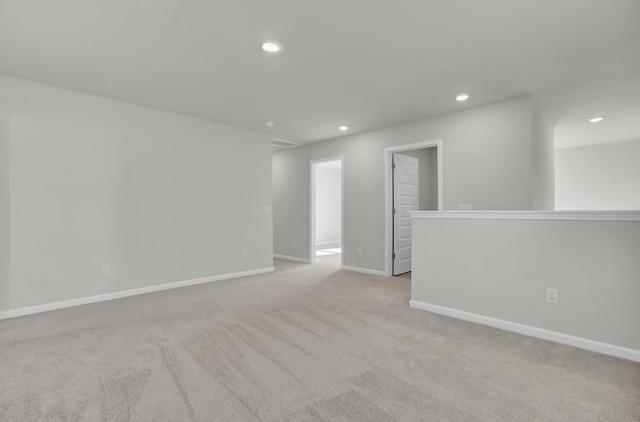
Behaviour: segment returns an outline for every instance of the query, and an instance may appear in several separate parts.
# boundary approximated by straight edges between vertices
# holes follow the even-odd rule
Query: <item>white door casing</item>
[[[402,274],[411,271],[411,258],[412,254],[411,247],[412,240],[411,229],[411,219],[409,215],[409,211],[417,211],[419,202],[419,159],[394,152],[393,157],[393,249],[394,253],[393,264],[393,275]]]

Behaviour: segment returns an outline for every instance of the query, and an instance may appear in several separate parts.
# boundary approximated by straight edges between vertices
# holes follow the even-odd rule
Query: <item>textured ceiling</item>
[[[558,146],[640,138],[640,0],[322,0],[215,0],[101,0],[0,0],[0,73],[6,75],[270,133],[272,137],[300,143],[312,137],[327,139],[345,135],[336,128],[343,123],[349,126],[349,135],[528,94],[534,94],[544,102],[557,128]],[[277,39],[283,46],[283,51],[269,56],[259,48],[266,39]],[[585,122],[593,112],[607,117],[596,129]],[[454,96],[463,90],[472,96],[465,104],[456,103]],[[264,128],[263,120],[275,120],[274,128]]]

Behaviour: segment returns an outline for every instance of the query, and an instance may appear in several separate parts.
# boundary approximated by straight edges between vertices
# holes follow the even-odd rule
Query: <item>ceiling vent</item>
[[[292,142],[276,139],[272,139],[272,146],[276,147],[285,148],[289,148],[294,147],[300,145],[297,143]]]

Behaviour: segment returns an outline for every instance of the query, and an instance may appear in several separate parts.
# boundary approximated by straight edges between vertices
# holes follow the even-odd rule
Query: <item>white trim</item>
[[[640,211],[444,211],[413,211],[409,213],[412,218],[435,219],[464,219],[519,220],[549,220],[590,221],[640,221]]]
[[[343,265],[341,268],[345,270],[362,273],[377,276],[387,277],[387,274],[383,271],[374,270],[363,268]]]
[[[386,276],[391,276],[392,270],[392,229],[393,225],[391,209],[393,205],[392,189],[393,191],[391,166],[392,160],[392,154],[396,152],[408,151],[425,148],[436,147],[437,157],[438,189],[438,210],[441,211],[444,209],[443,146],[442,138],[433,140],[425,141],[410,144],[392,147],[388,147],[384,149],[384,166],[385,188],[385,232],[384,259],[385,267],[384,272]]]
[[[344,235],[345,213],[344,179],[344,155],[327,157],[323,158],[310,160],[310,193],[309,202],[310,206],[309,213],[309,263],[314,264],[316,258],[315,241],[316,237],[315,228],[315,191],[316,165],[323,162],[340,161],[341,193],[341,234],[340,244],[343,249],[342,253],[340,254],[341,266],[344,264]]]
[[[276,270],[272,267],[206,277],[162,284],[98,295],[80,298],[15,309],[0,312],[0,320],[45,312],[110,300],[167,290],[218,281],[261,274],[273,272]]]
[[[636,350],[565,334],[536,327],[521,324],[467,312],[418,301],[411,300],[408,305],[413,308],[467,321],[497,328],[566,345],[634,361],[640,363],[640,350]]]
[[[274,254],[273,257],[279,259],[297,262],[309,264],[310,262],[308,259],[295,257],[288,256],[284,255]]]

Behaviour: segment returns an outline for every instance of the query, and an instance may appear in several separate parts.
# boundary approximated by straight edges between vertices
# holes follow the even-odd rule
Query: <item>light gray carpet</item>
[[[0,421],[476,421],[640,421],[640,364],[439,316],[409,308],[410,279],[374,277],[335,269],[338,257],[321,257],[315,266],[278,261],[276,273],[151,294],[9,320],[0,321]]]

